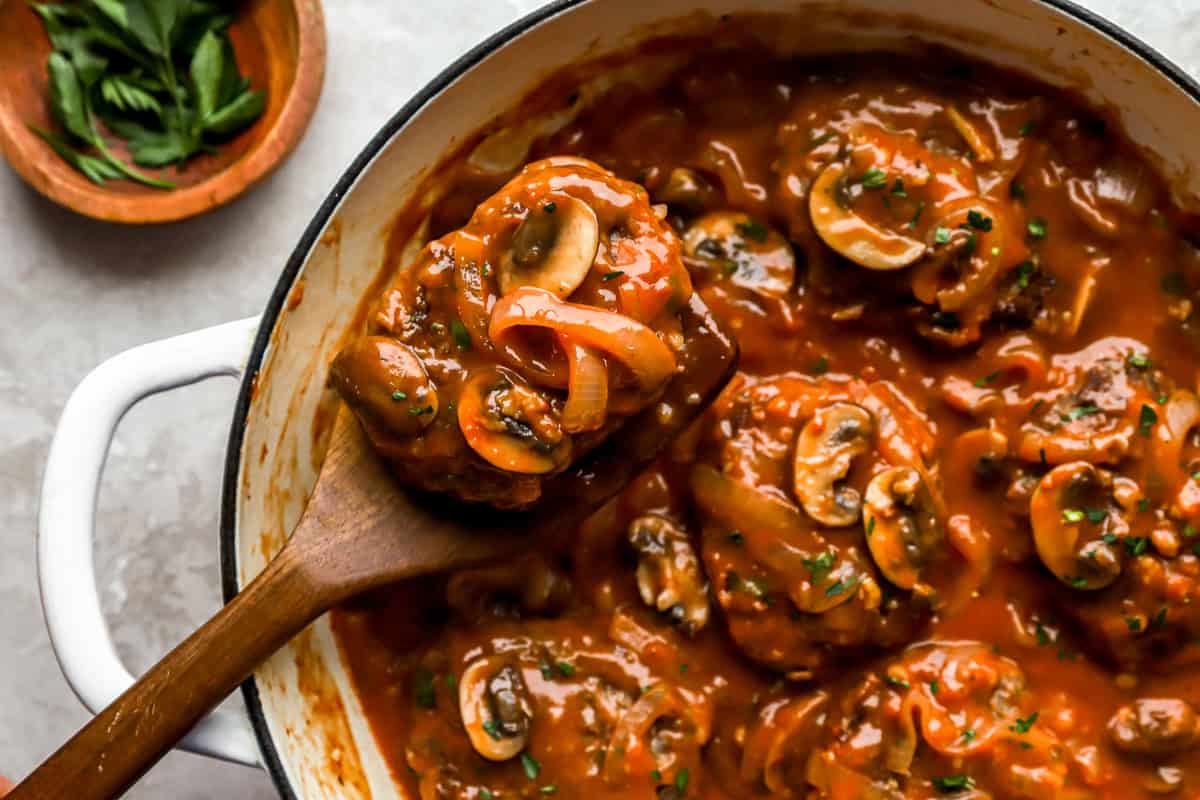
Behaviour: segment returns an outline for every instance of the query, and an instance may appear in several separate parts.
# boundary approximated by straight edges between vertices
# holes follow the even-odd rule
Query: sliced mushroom
[[[331,365],[331,381],[348,404],[370,428],[403,437],[416,436],[429,426],[438,413],[438,396],[421,360],[410,347],[394,339],[381,336],[369,336],[357,339],[339,353]]]
[[[815,181],[809,195],[809,209],[814,228],[825,244],[844,257],[868,269],[885,271],[901,269],[910,266],[925,254],[926,246],[923,242],[882,228],[854,213],[846,179],[846,165],[835,163],[826,168]]]
[[[1030,516],[1035,547],[1043,564],[1064,583],[1076,589],[1095,590],[1110,585],[1122,571],[1118,540],[1128,532],[1128,527],[1113,499],[1111,477],[1087,462],[1076,461],[1055,467],[1042,478],[1030,501]]]
[[[683,236],[683,253],[686,259],[704,264],[716,275],[723,276],[735,285],[768,296],[783,296],[789,292],[795,280],[795,255],[788,240],[773,228],[741,212],[717,211],[702,216],[690,225]]]
[[[475,452],[497,468],[510,472],[524,474],[546,474],[565,467],[571,458],[571,440],[562,429],[558,411],[550,401],[511,370],[496,367],[486,369],[472,376],[463,388],[458,405],[459,426],[467,442]]]
[[[1123,753],[1150,756],[1173,755],[1193,748],[1200,744],[1200,717],[1189,703],[1181,699],[1171,698],[1140,698],[1131,704],[1123,706],[1110,718],[1108,725],[1109,736],[1115,747]]]
[[[849,471],[854,458],[866,452],[872,444],[875,433],[875,419],[864,407],[851,403],[837,402],[820,408],[806,424],[798,437],[793,465],[793,490],[807,514],[820,523],[836,527],[852,525],[859,520],[862,502],[858,491],[842,483]]]
[[[664,185],[655,194],[655,199],[678,207],[692,213],[698,213],[712,206],[720,195],[710,181],[694,170],[684,167],[676,167],[671,170]]]
[[[709,617],[708,585],[696,554],[687,533],[667,518],[656,515],[644,515],[633,520],[628,529],[628,539],[638,556],[636,576],[640,596],[646,605],[668,614],[683,631],[690,635],[705,627]]]
[[[581,285],[592,266],[598,250],[600,231],[596,213],[586,202],[570,196],[562,196],[538,208],[531,209],[514,231],[510,248],[503,256],[497,272],[497,281],[502,294],[508,294],[523,286],[538,287],[565,299]]]
[[[483,757],[492,761],[502,761],[513,758],[525,748],[533,713],[532,704],[519,669],[497,657],[478,659],[466,669],[459,680],[459,706],[464,726],[473,747]]]
[[[863,517],[867,544],[873,560],[885,577],[898,588],[928,593],[928,587],[921,579],[921,572],[932,560],[945,535],[936,514],[934,501],[919,472],[912,467],[892,467],[876,475],[866,489]]]

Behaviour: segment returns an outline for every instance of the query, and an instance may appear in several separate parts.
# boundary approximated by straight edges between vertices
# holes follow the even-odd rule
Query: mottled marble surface
[[[328,4],[329,61],[325,91],[312,126],[297,152],[274,176],[236,204],[191,222],[140,230],[92,222],[55,207],[25,187],[11,171],[0,167],[0,538],[0,772],[22,777],[87,718],[57,669],[45,631],[35,582],[35,521],[42,464],[56,420],[70,389],[100,360],[135,344],[256,313],[261,309],[280,269],[307,221],[341,171],[390,113],[461,51],[538,4],[532,0],[443,0],[439,3],[387,0],[337,0]],[[235,387],[232,381],[216,381],[149,400],[132,411],[116,436],[99,500],[97,567],[106,613],[120,650],[134,669],[144,668],[216,610],[219,601],[216,544],[219,477]],[[128,797],[185,800],[275,797],[269,780],[258,771],[176,752],[151,771]],[[1084,4],[1124,25],[1200,76],[1200,0],[1086,0]]]

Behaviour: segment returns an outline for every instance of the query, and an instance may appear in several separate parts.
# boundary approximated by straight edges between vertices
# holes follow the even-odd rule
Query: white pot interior
[[[435,166],[478,132],[489,129],[535,85],[563,65],[618,51],[665,30],[711,30],[720,14],[754,12],[786,13],[795,24],[770,26],[772,47],[801,52],[836,49],[902,47],[916,39],[967,51],[972,57],[1017,69],[1048,83],[1079,89],[1090,103],[1115,109],[1132,140],[1150,152],[1182,200],[1200,194],[1200,174],[1189,168],[1195,130],[1200,130],[1200,105],[1165,74],[1109,36],[1038,0],[920,0],[896,16],[894,0],[847,0],[834,4],[789,0],[659,0],[588,0],[558,13],[519,34],[459,75],[389,138],[338,205],[311,250],[275,327],[246,420],[237,509],[237,568],[242,585],[260,571],[298,518],[319,469],[321,432],[330,426],[331,397],[325,387],[326,367],[355,318],[356,308],[384,266],[385,244],[397,212],[438,190]],[[300,798],[399,798],[349,683],[327,622],[321,620],[257,672],[257,687],[270,737],[292,791]]]

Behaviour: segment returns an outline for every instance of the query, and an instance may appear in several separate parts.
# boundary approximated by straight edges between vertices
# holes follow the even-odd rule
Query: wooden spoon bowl
[[[162,176],[178,185],[174,190],[153,189],[130,181],[109,181],[101,187],[68,165],[29,126],[56,131],[48,103],[47,59],[52,49],[40,20],[24,0],[0,0],[0,120],[0,150],[16,172],[42,195],[81,214],[107,221],[140,224],[182,220],[231,201],[277,166],[298,143],[314,112],[324,79],[326,48],[324,18],[320,0],[246,0],[229,32],[241,68],[256,89],[265,90],[267,103],[261,118],[211,155],[199,154],[180,167],[167,168]],[[157,176],[158,170],[144,170]]]

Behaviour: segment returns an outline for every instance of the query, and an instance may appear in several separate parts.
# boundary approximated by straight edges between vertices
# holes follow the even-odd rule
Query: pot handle
[[[109,705],[135,682],[119,657],[102,614],[92,558],[96,500],[105,461],[117,425],[128,410],[145,397],[220,375],[237,377],[242,374],[260,318],[253,317],[134,347],[107,360],[85,377],[69,397],[52,441],[44,474],[39,512],[38,571],[42,602],[50,639],[64,676],[84,705],[94,714]],[[179,745],[185,750],[248,765],[259,765],[262,761],[254,738],[242,715],[219,709],[200,721]]]

